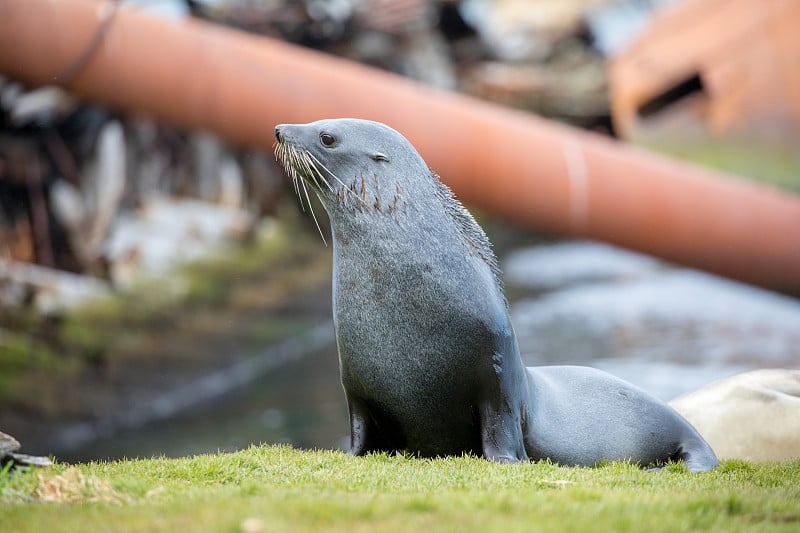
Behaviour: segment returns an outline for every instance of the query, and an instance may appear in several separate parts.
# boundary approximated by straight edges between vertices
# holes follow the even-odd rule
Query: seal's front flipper
[[[504,412],[489,404],[485,404],[480,407],[480,419],[483,456],[488,460],[503,463],[511,463],[529,460],[524,447],[521,423],[519,415],[512,412]],[[506,406],[505,411],[511,411]]]
[[[360,456],[371,452],[382,451],[390,452],[396,449],[390,445],[386,436],[381,433],[381,429],[363,401],[347,397],[349,411],[351,432],[350,447],[350,454]]]

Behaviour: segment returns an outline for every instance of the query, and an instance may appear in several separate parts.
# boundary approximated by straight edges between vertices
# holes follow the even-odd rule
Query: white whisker
[[[302,186],[307,202],[309,206],[309,210],[311,214],[320,235],[326,247],[327,247],[327,242],[322,231],[314,212],[313,207],[310,200],[305,182],[302,182]]]
[[[312,164],[307,152],[303,152],[301,155],[300,163],[303,167],[304,171],[304,175],[308,176],[314,183],[318,190],[322,188],[316,174],[312,169],[311,164]]]
[[[366,205],[366,203],[352,188],[348,186],[334,173],[329,169],[317,158],[312,154],[308,151],[308,155],[318,164],[340,184],[345,190],[353,195],[357,199]]]
[[[307,153],[306,162],[315,175],[317,177],[326,185],[330,192],[334,193],[335,192],[329,181],[326,179],[315,165],[311,157],[307,157],[311,155]]]
[[[322,165],[311,153],[306,150],[300,149],[290,144],[277,143],[275,147],[276,160],[280,161],[286,173],[291,178],[302,212],[306,212],[306,204],[323,242],[327,247],[327,241],[315,213],[308,191],[310,185],[321,201],[320,192],[324,185],[331,193],[335,194],[335,190],[317,167],[315,163]],[[340,183],[342,182],[334,176]]]

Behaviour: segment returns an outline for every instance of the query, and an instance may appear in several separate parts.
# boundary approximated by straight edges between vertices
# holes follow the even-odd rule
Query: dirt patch
[[[83,473],[75,467],[71,467],[62,474],[51,477],[39,473],[39,485],[34,494],[41,502],[65,504],[98,503],[120,504],[127,503],[128,499],[114,490],[108,482]]]

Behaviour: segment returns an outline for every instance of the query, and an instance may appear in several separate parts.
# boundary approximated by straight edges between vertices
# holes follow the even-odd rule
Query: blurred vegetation
[[[106,297],[97,298],[58,316],[42,317],[32,309],[0,309],[0,403],[14,403],[47,411],[60,408],[58,398],[50,398],[48,383],[58,381],[60,390],[89,372],[100,372],[120,358],[152,358],[164,353],[181,358],[201,348],[204,340],[220,332],[232,337],[243,352],[303,331],[310,324],[296,313],[270,313],[286,303],[288,295],[306,285],[316,286],[329,277],[329,252],[311,233],[298,228],[298,215],[287,214],[278,221],[270,219],[248,243],[228,244],[209,257],[178,267],[164,276],[141,279],[131,286]]]
[[[256,446],[237,453],[205,455],[188,458],[103,462],[73,466],[61,464],[44,471],[31,471],[0,477],[0,523],[14,531],[194,531],[585,531],[796,531],[800,520],[800,460],[760,464],[726,460],[716,471],[692,475],[679,463],[658,472],[645,472],[630,464],[610,463],[594,469],[561,467],[548,463],[501,465],[472,457],[426,460],[381,454],[358,458],[334,451],[299,451],[283,446]]]
[[[702,135],[691,134],[681,137],[663,135],[643,138],[636,143],[645,148],[714,169],[734,174],[800,194],[800,145],[788,137],[781,140],[749,138],[743,136],[712,139]]]

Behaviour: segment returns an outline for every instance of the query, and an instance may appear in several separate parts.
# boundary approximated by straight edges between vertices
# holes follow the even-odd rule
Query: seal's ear
[[[389,162],[389,158],[384,154],[379,152],[374,152],[376,153],[371,154],[372,159],[376,160],[377,161],[382,161]]]

